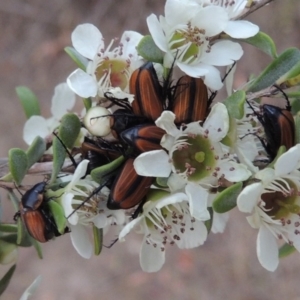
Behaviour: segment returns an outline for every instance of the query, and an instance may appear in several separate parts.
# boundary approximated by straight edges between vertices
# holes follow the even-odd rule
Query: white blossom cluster
[[[214,211],[214,201],[222,192],[238,183],[242,183],[243,187],[236,199],[238,210],[251,215],[246,218],[253,228],[258,229],[257,248],[258,259],[264,268],[272,272],[277,268],[279,260],[277,240],[282,240],[300,250],[300,173],[300,144],[295,145],[279,157],[274,164],[259,166],[258,162],[270,160],[263,146],[268,139],[264,132],[264,124],[260,113],[250,107],[250,103],[244,102],[242,109],[244,113],[240,119],[232,117],[229,106],[220,102],[211,104],[204,118],[181,124],[175,123],[176,115],[171,109],[163,109],[159,117],[152,124],[164,131],[157,150],[147,151],[134,155],[134,170],[140,176],[153,178],[153,182],[145,198],[145,202],[131,219],[130,213],[136,210],[137,206],[129,210],[122,209],[114,210],[108,209],[106,205],[114,187],[108,184],[94,195],[94,191],[99,185],[86,172],[89,161],[85,158],[81,161],[59,200],[64,210],[74,247],[82,257],[88,258],[92,256],[93,246],[85,229],[91,225],[106,231],[114,225],[119,242],[124,241],[126,236],[135,232],[141,235],[140,264],[145,272],[155,272],[161,269],[165,260],[166,248],[175,244],[181,249],[195,248],[204,244],[210,231],[214,233],[223,232],[230,215],[226,212],[222,214]],[[242,57],[244,51],[238,41],[255,36],[259,30],[258,26],[247,21],[236,19],[244,13],[247,0],[223,1],[219,0],[166,0],[164,16],[150,15],[147,19],[148,28],[155,45],[162,53],[162,64],[154,63],[156,75],[163,91],[164,73],[170,74],[175,68],[192,78],[201,78],[210,93],[222,89],[223,83],[219,67],[229,67]],[[83,130],[76,146],[80,147],[85,135],[96,141],[100,137],[112,145],[111,116],[125,98],[129,107],[139,100],[136,94],[130,94],[130,80],[135,71],[143,66],[145,60],[136,50],[144,36],[136,32],[126,30],[118,43],[115,39],[105,46],[101,32],[92,24],[83,24],[76,27],[72,34],[73,48],[87,61],[86,68],[78,68],[67,77],[67,82],[57,87],[52,102],[53,117],[47,120],[42,117],[31,117],[24,126],[24,139],[29,145],[36,136],[47,137],[59,124],[61,117],[75,105],[75,95],[93,100],[92,108],[79,114],[88,130]],[[165,94],[165,103],[171,103],[170,93]],[[106,106],[110,99],[116,99],[112,106]]]

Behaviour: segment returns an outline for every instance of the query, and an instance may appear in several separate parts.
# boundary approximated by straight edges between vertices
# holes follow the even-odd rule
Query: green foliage
[[[50,182],[54,183],[63,165],[66,156],[66,152],[65,147],[70,149],[73,147],[76,140],[80,132],[81,124],[79,118],[75,114],[69,113],[64,115],[61,121],[61,123],[58,131],[58,135],[59,139],[54,138],[53,143],[53,170]]]
[[[28,88],[24,86],[18,86],[20,87],[16,87],[16,92],[19,98],[19,99],[24,111],[27,118],[28,120],[31,116],[36,115],[40,115],[40,109],[38,100],[35,94]]]
[[[147,35],[143,37],[137,47],[138,54],[144,58],[145,60],[157,63],[163,64],[164,54],[156,45],[152,37],[153,36]]]
[[[72,47],[65,47],[64,49],[65,51],[69,56],[76,64],[78,67],[85,71],[88,63],[88,60],[80,54]]]
[[[94,254],[98,256],[101,252],[102,251],[103,239],[103,230],[102,228],[100,229],[95,226],[93,226],[93,230],[94,244]]]
[[[244,105],[246,98],[246,94],[244,91],[240,90],[238,91],[237,91],[227,98],[223,102],[227,109],[230,116],[231,117],[237,119],[241,119],[244,115]]]
[[[300,51],[296,48],[290,48],[285,50],[282,54],[275,59],[273,61],[254,81],[248,88],[247,92],[257,92],[262,90],[275,84],[277,80],[281,78],[285,74],[291,70],[295,65],[299,63],[300,59]]]
[[[296,251],[296,248],[288,244],[284,244],[281,248],[280,246],[279,253],[279,258],[283,258],[288,256]]]
[[[13,265],[6,273],[2,278],[0,281],[0,296],[1,296],[8,286],[11,279],[13,275],[16,268],[16,265]]]
[[[267,35],[268,34],[262,32],[258,32],[255,36],[245,39],[241,39],[237,41],[242,42],[243,42],[247,43],[256,47],[265,53],[269,55],[274,58],[278,57],[277,56],[277,53],[275,44],[271,37]]]
[[[238,182],[227,188],[221,192],[217,194],[212,206],[215,212],[220,213],[224,213],[229,211],[235,207],[236,205],[237,198],[242,189],[243,185],[243,183],[242,182]]]
[[[9,169],[14,181],[15,181],[17,185],[20,185],[28,170],[28,161],[27,154],[21,149],[17,148],[13,148],[9,150],[9,159],[8,161],[9,165]]]

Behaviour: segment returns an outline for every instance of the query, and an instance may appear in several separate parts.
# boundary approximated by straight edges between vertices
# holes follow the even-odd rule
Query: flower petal
[[[265,226],[261,226],[259,230],[258,236],[257,239],[257,254],[259,261],[263,267],[269,271],[275,271],[277,268],[279,263],[278,252],[278,247],[276,242],[276,238],[273,235]]]
[[[122,43],[122,47],[123,52],[122,55],[125,59],[126,58],[129,56],[132,58],[137,58],[138,56],[136,48],[140,41],[143,37],[140,33],[133,31],[125,31],[122,36],[120,42],[121,45]]]
[[[41,276],[38,276],[32,283],[24,292],[21,297],[20,300],[27,300],[28,298],[29,297],[33,295],[37,288],[40,284],[41,282],[41,278],[42,280]]]
[[[119,234],[119,241],[123,241],[125,240],[124,237],[137,225],[145,218],[142,216],[137,218],[132,220],[132,221],[125,225]]]
[[[300,161],[300,144],[297,144],[297,145],[291,148],[285,153],[280,156],[276,162],[274,167],[276,176],[282,176],[287,174],[295,170],[299,167]]]
[[[78,222],[79,218],[77,212],[76,214],[76,210],[74,213],[74,207],[73,209],[72,203],[74,196],[72,193],[65,193],[62,198],[62,206],[64,210],[65,216],[67,219],[68,217],[68,222],[73,225],[76,225]]]
[[[62,116],[74,107],[75,103],[75,96],[74,92],[70,89],[67,83],[61,83],[55,87],[54,96],[53,94],[52,101],[51,112],[54,117],[58,120],[60,120]]]
[[[89,259],[92,255],[93,250],[93,246],[88,237],[88,235],[86,231],[84,226],[80,225],[72,226],[74,225],[69,225],[71,230],[70,237],[71,235],[71,239],[73,246],[78,253],[80,255],[84,258]]]
[[[224,175],[225,179],[226,179],[231,182],[239,182],[243,181],[247,179],[251,176],[251,172],[248,170],[246,166],[240,163],[240,164],[237,163],[233,161],[221,162],[218,166],[220,169],[220,173]]]
[[[104,48],[103,37],[101,33],[98,29],[98,28],[91,24],[80,24],[82,25],[78,25],[72,33],[71,37],[73,46],[80,54],[89,59],[92,60],[100,49]]]
[[[221,140],[226,136],[229,129],[229,117],[228,112],[225,105],[219,102],[215,104],[212,108],[210,113],[207,118],[203,126],[203,129],[208,131],[208,135],[210,139],[211,140],[217,142]]]
[[[229,218],[229,213],[225,213],[219,214],[221,213],[214,212],[213,217],[213,222],[212,227],[211,229],[213,233],[223,233],[224,231]]]
[[[248,21],[242,20],[237,20],[235,21],[230,21],[228,22],[226,27],[224,30],[224,32],[233,38],[247,38],[251,37],[255,35],[259,32],[259,27],[256,25]]]
[[[167,45],[166,38],[162,29],[159,20],[156,18],[158,17],[153,14],[152,14],[146,19],[149,31],[156,45],[164,52],[168,51],[167,50]]]
[[[259,183],[254,183],[245,187],[239,195],[237,199],[237,205],[238,207],[241,212],[250,213],[252,212],[254,208],[257,204],[260,199],[260,196],[263,190],[263,188],[262,184],[258,182]]]
[[[140,264],[143,271],[148,272],[156,272],[160,270],[163,265],[165,261],[165,251],[162,251],[160,247],[155,247],[152,245],[147,243],[146,241],[146,237],[144,237],[144,242],[143,240],[140,252]]]
[[[67,79],[67,82],[70,89],[75,93],[81,97],[86,98],[90,97],[94,97],[97,95],[97,91],[98,89],[96,80],[93,77],[82,70],[78,69],[71,73]]]
[[[169,177],[171,170],[171,165],[169,162],[169,157],[167,153],[163,150],[153,150],[155,151],[151,151],[140,154],[135,160],[134,163],[134,167],[137,173],[138,174],[142,176],[157,177]]]
[[[177,128],[174,123],[176,117],[174,113],[166,110],[167,111],[163,111],[161,115],[155,122],[156,126],[157,126],[163,129],[169,134],[175,137],[177,136],[180,131]]]
[[[196,184],[192,183],[188,183],[186,186],[185,190],[187,195],[188,195],[189,202],[191,215],[198,220],[203,221],[209,220],[210,219],[210,215],[208,209],[207,211],[207,206],[208,194],[207,190],[200,186]]]
[[[220,66],[226,66],[231,64],[235,61],[240,59],[243,54],[243,50],[240,44],[230,41],[224,40],[226,41],[220,41],[211,46],[211,50],[210,52],[202,54],[202,62],[209,65]]]
[[[218,90],[222,88],[223,84],[221,80],[220,73],[220,72],[217,68],[213,67],[215,66],[205,65],[205,67],[207,70],[208,71],[204,79],[204,84],[208,87],[214,90]],[[204,64],[201,65],[204,66]]]
[[[31,116],[26,122],[24,126],[23,133],[23,138],[25,142],[29,145],[31,145],[31,144],[36,137],[39,136],[43,138],[50,134],[47,124],[47,122],[45,118],[41,116],[38,116],[34,115],[36,116]]]

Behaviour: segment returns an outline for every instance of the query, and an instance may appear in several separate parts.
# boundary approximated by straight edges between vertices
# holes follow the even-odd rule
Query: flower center
[[[191,181],[197,181],[210,175],[212,172],[216,163],[216,158],[214,153],[213,148],[208,139],[201,135],[191,135],[187,137],[183,136],[178,139],[175,145],[175,149],[172,154],[173,164],[177,172],[185,176]]]
[[[264,209],[267,214],[275,219],[281,219],[286,218],[290,216],[290,214],[300,214],[300,207],[298,199],[298,190],[295,184],[289,181],[282,182],[276,181],[272,184],[278,187],[276,191],[270,193],[266,193],[262,194],[262,198],[265,203]]]
[[[111,59],[105,59],[101,61],[101,62],[97,67],[95,71],[95,74],[97,81],[102,83],[106,82],[108,86],[115,87],[119,87],[123,90],[125,89],[128,84],[129,74],[128,66],[127,62],[123,60]]]
[[[187,63],[191,63],[197,60],[201,55],[204,50],[209,51],[209,43],[207,38],[205,35],[205,30],[192,25],[188,23],[186,28],[175,31],[170,40],[170,48],[177,59],[183,62]]]

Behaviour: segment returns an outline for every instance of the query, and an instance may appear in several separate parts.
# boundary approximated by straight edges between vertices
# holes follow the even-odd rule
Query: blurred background
[[[235,210],[231,214],[231,218],[224,234],[210,235],[207,241],[201,248],[185,251],[170,247],[166,251],[166,262],[161,271],[153,274],[142,273],[139,264],[139,250],[141,238],[132,235],[126,239],[125,243],[117,244],[110,249],[103,249],[101,255],[88,260],[81,258],[72,247],[69,234],[43,245],[44,260],[39,260],[33,248],[20,248],[17,269],[8,288],[0,299],[8,300],[17,299],[38,275],[42,275],[42,282],[32,299],[73,299],[121,299],[125,300],[198,299],[204,300],[219,299],[244,300],[263,299],[300,299],[299,275],[300,271],[300,256],[296,253],[282,260],[276,273],[265,272],[257,260],[255,248],[257,232],[249,227],[244,215]],[[22,135],[25,117],[15,92],[15,86],[22,85],[30,87],[36,94],[41,102],[43,116],[49,117],[51,101],[54,88],[58,83],[65,81],[67,77],[76,67],[63,51],[64,47],[71,45],[70,35],[75,26],[82,23],[92,23],[100,29],[108,45],[112,37],[121,37],[123,30],[135,30],[147,35],[146,17],[151,13],[163,14],[164,0],[108,0],[54,0],[50,1],[38,0],[0,0],[0,137],[0,157],[6,157],[9,149],[13,147],[26,148]],[[300,47],[300,0],[276,1],[272,4],[251,15],[248,19],[259,25],[261,29],[272,37],[277,45],[278,53],[291,46]],[[270,61],[270,57],[243,44],[245,55],[238,64],[235,86],[241,86],[250,74],[258,74]],[[13,222],[13,212],[3,215],[3,221]],[[6,267],[0,266],[0,277],[6,271]]]

